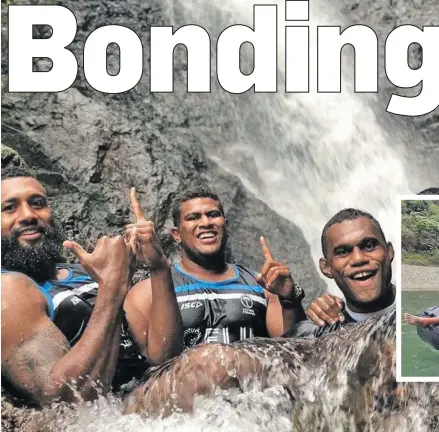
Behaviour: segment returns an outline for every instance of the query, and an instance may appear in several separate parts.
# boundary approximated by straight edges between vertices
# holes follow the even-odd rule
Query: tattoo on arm
[[[23,341],[15,347],[1,365],[2,371],[2,376],[14,387],[30,399],[40,401],[44,395],[42,393],[46,383],[54,366],[70,349],[69,343],[61,332],[55,326],[50,326],[42,329]]]

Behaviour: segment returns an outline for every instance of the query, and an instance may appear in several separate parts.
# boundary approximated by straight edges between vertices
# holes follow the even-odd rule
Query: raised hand
[[[256,279],[265,289],[283,298],[291,298],[294,294],[294,282],[291,274],[286,264],[279,262],[275,260],[264,237],[261,237],[260,240],[265,261],[261,270]]]
[[[329,293],[325,293],[325,294],[315,299],[309,306],[305,314],[316,324],[320,326],[324,326],[326,324],[333,324],[338,321],[343,322],[345,318],[342,312],[344,308],[344,304],[343,300]]]
[[[135,223],[127,225],[125,228],[125,237],[131,246],[134,254],[135,254],[138,261],[144,263],[152,270],[158,270],[169,267],[169,264],[165,256],[158,238],[156,235],[154,224],[152,221],[146,219],[136,195],[136,191],[134,187],[132,187],[130,193],[131,206],[135,217]]]
[[[127,244],[122,236],[117,236],[112,238],[105,236],[98,240],[95,248],[92,253],[86,252],[78,243],[71,241],[65,241],[63,245],[67,249],[73,252],[78,258],[81,264],[90,276],[101,286],[114,286],[118,289],[127,289],[131,275],[130,271],[133,259],[133,255],[131,245]]]

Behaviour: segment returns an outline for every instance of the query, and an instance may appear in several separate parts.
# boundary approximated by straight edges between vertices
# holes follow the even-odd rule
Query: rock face
[[[2,142],[17,150],[31,167],[37,170],[39,180],[46,186],[68,237],[76,239],[90,247],[99,235],[121,233],[124,225],[130,222],[129,188],[134,185],[146,214],[154,220],[168,255],[174,255],[174,247],[167,232],[170,227],[170,204],[176,192],[192,181],[205,181],[212,185],[223,199],[230,227],[232,259],[258,270],[263,263],[258,237],[264,233],[277,257],[290,263],[298,283],[307,288],[307,300],[311,299],[326,287],[310,257],[310,250],[300,230],[293,224],[279,216],[244,188],[236,177],[226,173],[207,157],[196,137],[190,133],[190,121],[202,122],[202,119],[191,119],[191,113],[183,109],[179,110],[179,102],[174,95],[157,96],[150,93],[146,85],[147,75],[133,91],[119,95],[102,94],[92,89],[85,80],[82,70],[73,86],[67,91],[55,94],[5,94],[2,103]],[[84,41],[91,31],[108,23],[129,25],[139,34],[146,34],[148,26],[161,23],[160,13],[144,2],[137,1],[127,2],[60,2],[75,11],[78,22],[78,34],[72,46],[76,56],[80,58]],[[3,68],[2,85],[6,88],[7,61],[3,55]],[[3,35],[7,38],[5,16],[3,11]],[[36,67],[45,68],[44,60],[37,60]],[[3,38],[3,52],[7,50],[7,42]]]
[[[136,186],[141,203],[148,216],[154,219],[167,252],[173,256],[176,249],[167,233],[170,226],[170,204],[176,192],[192,181],[207,181],[213,185],[223,199],[232,235],[231,246],[233,260],[257,269],[263,263],[258,239],[262,233],[266,236],[276,257],[289,263],[297,281],[307,289],[307,301],[325,289],[325,282],[318,274],[302,232],[291,222],[281,217],[250,192],[233,173],[226,173],[209,155],[207,141],[211,135],[223,134],[225,140],[233,140],[235,126],[216,116],[215,106],[210,103],[210,95],[186,94],[186,68],[182,52],[177,49],[175,68],[175,92],[171,94],[152,94],[149,90],[149,30],[151,26],[188,23],[187,16],[201,4],[207,11],[215,6],[194,0],[192,9],[177,1],[169,4],[156,1],[139,1],[65,0],[56,3],[74,10],[78,25],[77,35],[71,47],[81,65],[84,42],[92,30],[111,23],[128,26],[143,38],[145,71],[142,79],[134,89],[122,94],[103,94],[88,86],[81,67],[75,85],[62,93],[4,94],[2,101],[2,141],[17,150],[38,173],[38,177],[47,188],[68,236],[91,246],[99,235],[119,233],[130,218],[128,191],[130,186]],[[351,18],[374,25],[374,20],[386,29],[410,16],[414,22],[427,23],[439,16],[438,5],[435,0],[429,1],[429,12],[424,18],[413,2],[380,0],[367,2],[350,0],[343,3],[343,11]],[[415,123],[436,143],[429,149],[421,148],[422,153],[438,155],[437,111],[424,120],[418,119]],[[2,13],[2,52],[7,53],[7,15],[4,7]],[[2,56],[2,88],[7,89],[7,55]],[[110,71],[117,71],[117,58],[111,49],[107,64]],[[37,58],[34,62],[35,70],[47,70],[47,60]],[[239,114],[239,105],[248,95],[237,95],[238,100],[233,108]],[[46,28],[36,28],[37,37],[45,36]],[[226,9],[222,18],[230,22]],[[48,2],[34,0],[34,5]]]
[[[385,63],[384,46],[388,34],[398,26],[411,24],[419,27],[439,25],[439,3],[435,0],[342,0],[341,13],[348,17],[350,23],[365,23],[374,29],[378,37],[380,48],[379,54],[380,92],[388,102],[391,93],[412,96],[417,95],[421,89],[419,85],[412,89],[399,89],[395,90],[395,86],[391,84],[385,75],[384,67]],[[436,108],[433,112],[423,116],[415,117],[403,122],[412,126],[412,130],[421,131],[423,136],[427,138],[425,146],[418,146],[420,139],[419,133],[415,133],[413,146],[417,148],[422,158],[433,159],[433,166],[439,166],[439,109]],[[422,50],[419,46],[414,44],[409,51],[409,63],[412,68],[419,68],[422,64]],[[387,113],[382,120],[387,121],[399,121],[396,117]],[[439,180],[439,169],[434,176],[436,184]],[[433,56],[436,54],[432,53],[427,55]]]

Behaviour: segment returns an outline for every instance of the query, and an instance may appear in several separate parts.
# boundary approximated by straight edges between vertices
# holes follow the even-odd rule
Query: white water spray
[[[379,106],[376,95],[355,94],[353,90],[353,62],[348,49],[343,52],[341,94],[320,94],[316,93],[317,71],[317,25],[343,25],[343,19],[330,9],[327,1],[310,0],[310,32],[310,94],[285,94],[285,24],[291,25],[295,22],[285,22],[285,1],[268,2],[278,5],[278,26],[279,90],[277,94],[258,94],[234,95],[217,88],[208,95],[216,121],[220,124],[219,137],[199,133],[199,137],[208,155],[224,169],[238,176],[245,186],[274,210],[300,227],[311,247],[311,252],[316,264],[321,255],[320,236],[323,227],[330,217],[343,208],[354,207],[370,212],[380,221],[390,241],[396,241],[397,195],[414,193],[408,183],[418,174],[406,172],[402,134],[398,131],[385,131],[379,123],[377,116],[387,115],[385,105]],[[223,0],[220,6],[206,6],[203,0],[193,0],[190,6],[174,7],[180,11],[180,19],[204,26],[212,35],[232,24],[252,25],[253,0]],[[251,72],[253,63],[251,53],[247,54],[244,45],[242,63],[242,69]],[[334,284],[330,287],[331,291],[338,292]],[[293,55],[295,47],[288,47]]]

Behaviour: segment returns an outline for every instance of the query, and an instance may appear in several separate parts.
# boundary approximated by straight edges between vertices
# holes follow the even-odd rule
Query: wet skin
[[[52,226],[52,211],[48,203],[46,192],[43,187],[35,178],[29,177],[16,177],[11,179],[2,180],[1,197],[1,234],[3,238],[14,232],[18,233],[18,241],[24,247],[33,247],[44,241],[45,234],[44,230],[44,226]],[[61,279],[67,276],[68,272],[65,268],[57,272],[57,278]]]
[[[391,272],[391,265],[394,255],[393,247],[390,243],[386,243],[384,239],[372,222],[367,218],[358,218],[353,220],[348,220],[331,226],[327,232],[327,258],[320,259],[320,267],[325,276],[333,278],[345,296],[348,303],[357,309],[363,305],[370,304],[384,296],[390,286]]]

